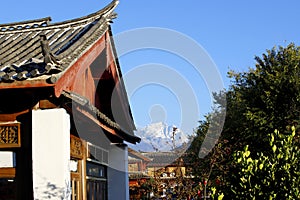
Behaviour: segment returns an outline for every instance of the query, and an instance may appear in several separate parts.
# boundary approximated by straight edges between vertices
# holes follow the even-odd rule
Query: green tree
[[[235,162],[239,172],[234,175],[235,179],[232,183],[231,187],[234,194],[235,199],[284,199],[289,200],[300,199],[300,152],[298,146],[294,144],[295,129],[293,126],[291,135],[280,134],[277,130],[268,136],[268,140],[269,144],[268,148],[270,153],[259,152],[257,157],[252,155],[247,146],[242,151],[238,151],[235,155]]]
[[[231,71],[227,74],[232,79],[232,83],[226,91],[214,95],[216,105],[226,110],[226,118],[218,144],[204,159],[196,158],[197,152],[194,153],[192,158],[197,165],[197,170],[194,170],[195,175],[201,177],[205,173],[211,170],[210,177],[211,181],[218,177],[222,183],[218,186],[230,200],[232,194],[230,186],[234,179],[232,175],[237,173],[238,169],[234,160],[233,152],[241,151],[247,144],[252,155],[256,158],[258,152],[262,152],[265,156],[271,151],[264,147],[268,146],[268,133],[274,132],[275,127],[284,134],[289,134],[292,125],[296,127],[295,138],[294,136],[295,144],[299,146],[299,139],[298,126],[300,118],[300,47],[290,44],[285,47],[279,46],[266,51],[261,57],[255,56],[256,63],[255,68],[251,68],[246,72],[235,72]],[[198,151],[204,139],[209,133],[209,127],[213,121],[210,121],[210,116],[217,116],[220,110],[213,110],[204,121],[201,122],[196,133],[196,138],[193,142],[190,149],[191,152]],[[224,96],[226,96],[226,106],[224,102]]]
[[[290,44],[285,48],[280,46],[267,51],[261,58],[257,56],[255,57],[256,63],[256,69],[249,69],[249,72],[240,73],[230,72],[228,76],[235,80],[233,84],[228,92],[227,99],[234,106],[238,105],[238,108],[228,108],[236,110],[240,113],[235,113],[240,120],[237,120],[238,134],[243,136],[242,138],[246,140],[248,144],[258,150],[262,147],[265,136],[263,133],[270,133],[276,128],[285,132],[288,131],[288,127],[299,124],[300,104],[300,48],[295,46],[294,44]],[[237,129],[230,124],[226,125],[232,132],[232,128]]]

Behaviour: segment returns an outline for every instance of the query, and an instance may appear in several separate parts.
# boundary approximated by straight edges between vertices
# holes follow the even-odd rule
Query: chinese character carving
[[[83,151],[84,147],[82,142],[80,138],[72,137],[71,138],[71,143],[70,148],[71,146],[70,152],[71,150],[71,156],[77,158],[82,159],[84,155]]]

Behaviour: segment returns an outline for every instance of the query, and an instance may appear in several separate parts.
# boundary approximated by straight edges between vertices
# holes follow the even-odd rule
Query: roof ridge
[[[19,22],[15,22],[11,23],[0,24],[0,32],[10,31],[26,29],[40,27],[47,26],[52,19],[50,18],[52,17],[47,17],[43,18],[31,20],[28,20]]]
[[[88,15],[81,17],[69,20],[68,20],[61,22],[57,22],[50,25],[56,27],[61,25],[62,26],[68,25],[69,26],[74,24],[78,24],[82,23],[84,24],[88,22],[93,21],[102,17],[102,16],[106,16],[105,17],[111,14],[111,13],[115,8],[118,5],[119,1],[120,0],[113,0],[112,2],[105,7],[98,11]]]
[[[96,12],[82,17],[76,18],[70,20],[66,20],[61,22],[51,23],[52,24],[48,23],[51,21],[51,17],[48,17],[39,19],[24,21],[14,23],[0,24],[0,33],[8,33],[13,32],[30,30],[35,29],[45,29],[62,27],[66,26],[70,26],[78,24],[85,24],[100,18],[104,15],[104,17],[111,16],[111,18],[115,18],[112,14],[112,12],[118,4],[120,0],[113,0],[112,2],[107,5],[107,6]]]

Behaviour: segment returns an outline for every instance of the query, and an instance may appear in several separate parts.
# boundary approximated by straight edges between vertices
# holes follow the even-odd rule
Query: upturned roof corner
[[[114,10],[120,1],[114,0],[104,8],[96,12],[86,16],[74,19],[56,23],[51,23],[51,17],[44,18],[13,23],[0,24],[0,84],[3,83],[18,81],[25,81],[29,79],[33,79],[47,82],[53,74],[63,73],[66,70],[108,30],[109,25],[116,16]]]

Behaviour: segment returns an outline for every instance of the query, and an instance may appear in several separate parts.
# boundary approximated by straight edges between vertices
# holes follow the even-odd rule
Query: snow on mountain
[[[136,133],[135,131],[136,136],[140,137],[141,138],[141,142],[135,145],[129,145],[129,147],[137,151],[150,152],[160,151],[161,152],[170,151],[181,147],[186,145],[189,141],[188,136],[179,129],[174,126],[170,126],[162,122],[158,122],[156,123],[150,124],[142,128],[137,129]]]

